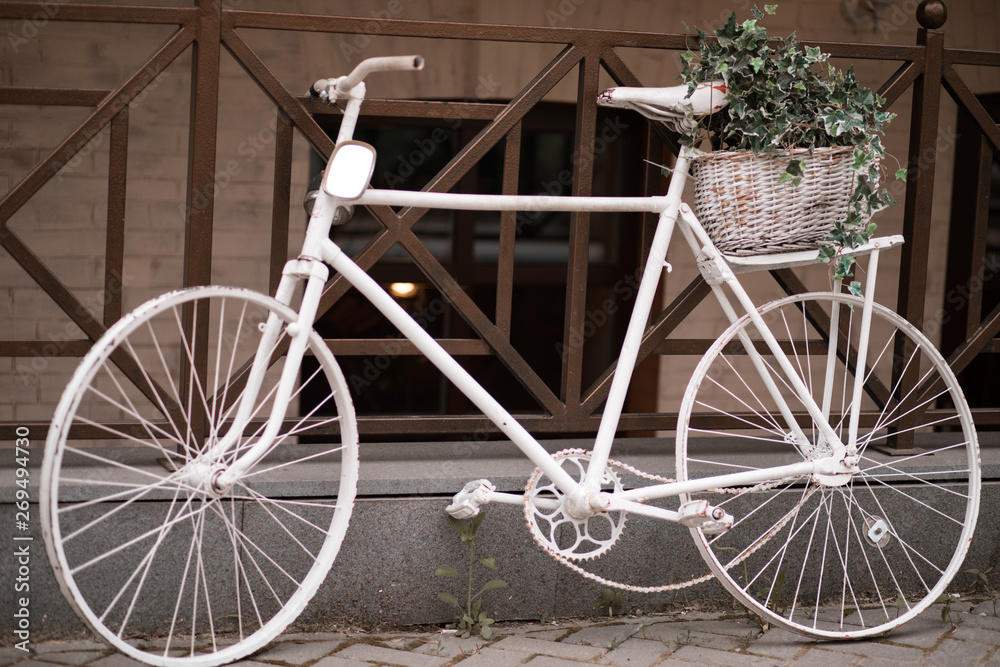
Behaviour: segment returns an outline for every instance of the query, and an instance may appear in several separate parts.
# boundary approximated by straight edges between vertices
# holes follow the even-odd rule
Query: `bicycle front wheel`
[[[717,536],[692,527],[692,534],[703,557],[724,586],[755,614],[770,623],[818,637],[855,638],[882,633],[916,616],[939,598],[965,558],[977,519],[980,485],[979,449],[971,414],[953,372],[928,339],[900,316],[875,303],[864,369],[857,367],[863,300],[847,294],[817,293],[787,297],[763,306],[759,311],[841,441],[847,444],[856,373],[864,379],[857,441],[860,457],[857,473],[838,476],[811,475],[750,485],[714,489],[681,497],[682,502],[702,498],[735,516],[733,527]],[[832,452],[748,316],[732,325],[703,358],[690,381],[680,412],[676,444],[679,481],[823,458]],[[743,344],[744,339],[759,353],[757,366]]]
[[[148,302],[109,329],[84,358],[58,405],[46,444],[41,491],[43,532],[50,561],[63,593],[81,619],[114,648],[148,664],[167,666],[209,666],[232,662],[264,646],[298,616],[321,585],[339,550],[353,506],[358,472],[356,420],[345,379],[328,348],[314,331],[310,333],[307,358],[297,377],[291,400],[276,413],[282,427],[264,456],[223,493],[211,481],[259,439],[273,408],[288,324],[296,313],[265,295],[231,288],[205,287],[171,293]],[[210,451],[233,427],[235,414],[247,391],[246,378],[269,314],[281,321],[281,334],[268,352],[271,363],[253,400],[249,423],[226,451]]]

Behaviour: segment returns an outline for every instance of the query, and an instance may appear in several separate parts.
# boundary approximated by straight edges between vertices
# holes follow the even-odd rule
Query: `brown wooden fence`
[[[199,0],[193,8],[173,8],[62,4],[52,21],[176,24],[176,31],[116,90],[0,87],[0,103],[11,105],[78,105],[94,111],[0,200],[0,244],[82,331],[85,337],[60,345],[58,356],[80,357],[121,313],[121,299],[108,298],[101,313],[94,314],[6,222],[91,139],[110,126],[110,151],[105,268],[106,294],[119,294],[113,283],[122,275],[130,102],[175,59],[192,48],[187,222],[184,243],[184,285],[208,284],[212,275],[213,181],[215,177],[221,48],[229,52],[277,107],[270,276],[273,287],[288,251],[289,205],[293,132],[298,131],[319,152],[328,156],[334,143],[318,122],[330,108],[290,93],[242,35],[245,29],[363,33],[367,19],[231,10],[215,0]],[[450,191],[494,146],[504,145],[502,192],[516,191],[520,135],[525,117],[564,76],[579,67],[572,195],[591,194],[597,112],[594,103],[602,69],[621,85],[642,85],[617,52],[618,47],[686,50],[690,37],[678,34],[394,20],[384,19],[378,24],[382,35],[559,45],[561,49],[509,103],[370,101],[363,112],[381,117],[456,118],[480,121],[483,126],[430,183],[429,190]],[[1000,66],[1000,53],[945,48],[943,3],[925,0],[916,13],[920,26],[913,46],[830,43],[817,44],[835,57],[901,62],[897,71],[879,87],[887,108],[894,106],[906,90],[913,89],[908,181],[905,196],[903,259],[897,310],[915,324],[924,320],[935,162],[918,158],[935,150],[941,97],[949,94],[972,122],[979,138],[970,230],[975,240],[963,257],[953,259],[949,281],[965,284],[983,276],[990,158],[1000,152],[1000,129],[956,71],[958,64]],[[615,368],[612,362],[594,381],[584,380],[582,346],[574,343],[586,327],[589,221],[585,214],[571,217],[565,300],[564,350],[559,391],[547,384],[511,343],[513,248],[514,214],[503,217],[496,277],[496,311],[488,314],[471,300],[453,274],[423,246],[412,228],[425,211],[383,208],[372,211],[385,228],[356,258],[361,267],[372,267],[396,243],[404,247],[430,282],[451,302],[468,325],[469,337],[442,341],[456,355],[494,355],[519,379],[538,406],[538,413],[525,419],[528,429],[541,433],[593,432]],[[709,341],[673,340],[668,337],[709,291],[699,276],[650,321],[639,356],[691,354],[706,347]],[[959,339],[946,353],[955,371],[965,370],[979,355],[1000,348],[995,338],[1000,327],[1000,307],[986,314],[975,297],[967,303]],[[444,414],[382,418],[360,416],[362,432],[404,436],[449,432],[471,433],[489,426],[477,415]],[[621,428],[634,431],[673,428],[675,416],[640,406],[624,415]],[[2,340],[0,357],[24,358],[44,353],[46,340]],[[40,6],[30,2],[0,2],[0,19],[30,20]],[[378,352],[372,340],[330,340],[334,353],[351,356]],[[345,295],[349,286],[335,279],[328,286],[321,309],[328,309]],[[980,427],[1000,424],[1000,407],[977,408],[975,418]],[[0,423],[3,439],[12,440],[15,426],[29,426],[38,438],[47,424]],[[790,293],[805,289],[791,270],[774,275]],[[667,137],[648,131],[648,154],[656,158]],[[658,187],[656,169],[645,172],[642,190],[650,193]],[[190,205],[207,192],[207,205]]]

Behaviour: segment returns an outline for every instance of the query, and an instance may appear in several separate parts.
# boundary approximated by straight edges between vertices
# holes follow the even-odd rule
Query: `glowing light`
[[[414,296],[417,291],[417,287],[415,284],[406,282],[391,283],[389,290],[392,295],[399,298],[406,298]]]

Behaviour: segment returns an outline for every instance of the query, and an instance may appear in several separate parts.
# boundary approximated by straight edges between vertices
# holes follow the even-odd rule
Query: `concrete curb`
[[[419,443],[400,445],[370,445],[362,448],[360,496],[344,544],[324,585],[298,620],[306,627],[355,622],[369,626],[447,623],[452,610],[436,597],[456,582],[433,576],[437,567],[461,565],[466,552],[449,525],[443,508],[467,480],[489,476],[501,490],[516,491],[531,471],[531,465],[507,443]],[[500,569],[494,576],[507,580],[509,588],[489,592],[485,610],[499,620],[593,616],[603,587],[566,569],[542,551],[527,532],[521,507],[509,505],[490,506],[477,543],[478,554],[495,556]],[[655,584],[685,581],[708,572],[685,529],[659,522],[645,528],[631,518],[614,558],[608,558],[609,577],[615,579],[622,571],[644,577]],[[85,630],[58,590],[45,556],[38,520],[31,525],[31,620],[33,637],[61,637]],[[1000,553],[1000,511],[1000,484],[985,483],[980,518],[965,568],[989,569]],[[728,608],[735,604],[718,583],[712,581],[676,592],[651,595],[625,593],[625,612],[635,614],[669,613],[706,599],[721,601]],[[667,438],[629,441],[623,451],[629,454],[627,461],[645,470],[669,474],[673,466],[673,442]],[[7,469],[0,469],[0,525],[14,525],[14,504],[5,501]],[[984,447],[984,479],[1000,479],[1000,447]],[[14,581],[15,558],[0,559],[0,582]],[[0,587],[0,609],[14,609],[14,585]],[[950,591],[972,590],[974,576],[960,573]],[[587,446],[584,441],[547,442],[551,450]],[[0,642],[9,631],[9,622],[0,622]]]

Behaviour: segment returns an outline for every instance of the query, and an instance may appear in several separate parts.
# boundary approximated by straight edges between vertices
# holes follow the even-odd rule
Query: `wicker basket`
[[[856,172],[852,168],[854,147],[829,148],[801,149],[756,155],[748,152],[718,152],[701,155],[693,160],[691,169],[695,186],[695,211],[699,220],[718,248],[724,253],[734,255],[752,255],[813,249],[832,232],[835,222],[846,218],[849,200],[853,192]],[[804,175],[798,186],[778,182],[791,159],[803,159]]]

